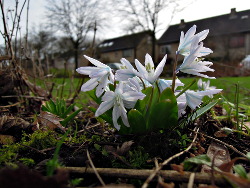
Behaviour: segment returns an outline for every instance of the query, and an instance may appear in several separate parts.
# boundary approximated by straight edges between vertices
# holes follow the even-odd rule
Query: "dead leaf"
[[[244,178],[236,176],[230,173],[226,172],[219,172],[223,175],[226,176],[226,177],[229,181],[237,186],[237,187],[242,188],[249,188],[250,186],[250,181]]]
[[[184,173],[184,169],[183,164],[178,165],[176,164],[171,164],[171,168],[176,171],[183,175]]]
[[[15,142],[15,138],[13,136],[9,135],[4,135],[0,134],[0,144],[7,145],[7,144],[11,144]]]
[[[219,188],[217,186],[209,185],[199,185],[199,187],[197,188]]]
[[[9,131],[12,127],[16,127],[16,129],[25,129],[29,127],[30,125],[30,123],[26,121],[21,118],[17,117],[9,116],[3,115],[5,116],[0,117],[0,133],[5,133]]]
[[[60,122],[61,121],[64,119],[60,118],[57,116],[49,112],[43,111],[41,111],[40,115],[37,117],[39,125],[40,130],[41,129],[42,129],[46,128],[44,129],[54,130],[58,128],[59,129],[64,132],[65,132],[65,127],[62,126]]]
[[[124,142],[121,147],[118,147],[116,153],[121,156],[125,155],[130,149],[131,145],[135,142],[131,141],[127,141],[129,142]]]
[[[221,145],[214,142],[212,142],[209,147],[207,152],[207,156],[211,159],[211,162],[214,158],[214,166],[217,167],[218,167],[224,163],[229,163],[227,162],[231,161],[230,155],[228,149],[224,146]],[[203,164],[201,172],[210,172],[211,170],[211,168]]]
[[[224,132],[226,131],[220,130],[218,132],[217,130],[214,134],[214,136],[219,138],[222,137],[226,137],[229,135]]]
[[[163,178],[159,178],[158,180],[158,184],[157,184],[156,188],[174,188],[175,186],[176,185],[172,182],[170,183],[166,183],[161,179]]]
[[[237,157],[235,158],[230,161],[226,163],[224,163],[217,167],[219,168],[219,169],[225,172],[227,172],[232,173],[232,169],[234,165],[234,164],[237,160],[244,159],[246,158],[241,157]]]

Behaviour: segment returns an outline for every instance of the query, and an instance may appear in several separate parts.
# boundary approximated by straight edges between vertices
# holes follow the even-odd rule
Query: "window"
[[[160,47],[160,51],[161,55],[170,54],[171,52],[171,45],[164,45]]]
[[[131,57],[133,54],[133,49],[129,49],[127,50],[123,50],[123,57]]]
[[[235,37],[231,37],[230,40],[229,47],[232,48],[238,48],[246,46],[245,45],[245,37],[243,36],[233,36]]]

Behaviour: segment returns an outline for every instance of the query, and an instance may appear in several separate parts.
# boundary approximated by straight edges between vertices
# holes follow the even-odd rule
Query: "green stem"
[[[177,52],[175,57],[175,61],[173,67],[173,71],[172,86],[172,90],[174,93],[175,87],[176,74],[176,70],[178,61],[178,52]]]
[[[181,92],[176,95],[176,99],[177,98],[181,95],[187,90],[195,83],[196,83],[196,79],[194,79],[191,83],[184,88]]]
[[[241,131],[242,131],[240,126],[239,123],[239,83],[237,83],[236,86],[235,101],[236,115],[236,130]],[[240,134],[237,136],[241,137]]]
[[[150,110],[148,110],[152,107],[151,106],[153,100],[154,86],[152,86],[152,93],[151,91],[150,99],[148,105],[146,109],[145,115],[146,119],[146,124],[148,124],[149,114]]]
[[[143,85],[143,88],[146,89],[146,86],[142,78],[140,77],[138,77],[141,81]]]

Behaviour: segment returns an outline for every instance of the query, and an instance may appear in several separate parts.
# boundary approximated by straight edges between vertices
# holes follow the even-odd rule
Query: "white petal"
[[[124,99],[124,100],[131,101],[137,101],[139,99],[143,99],[146,95],[140,92],[129,91],[129,92],[122,93],[124,94],[122,95]]]
[[[121,117],[123,122],[125,126],[130,127],[127,116],[127,112],[123,106],[120,108],[123,108],[121,112]]]
[[[155,70],[154,76],[154,80],[158,79],[158,78],[162,72],[166,62],[167,55],[165,55],[162,60],[158,65],[156,69]]]
[[[102,101],[109,101],[114,99],[115,95],[116,94],[112,91],[106,91],[102,98]]]
[[[197,26],[195,25],[194,25],[186,32],[185,37],[187,40],[191,39],[194,35],[196,31]]]
[[[209,32],[209,30],[207,29],[205,30],[204,30],[196,34],[197,35],[194,35],[199,37],[199,42],[205,39],[207,36]]]
[[[201,104],[203,96],[198,94],[197,92],[186,91],[185,93],[186,95],[187,104],[190,108],[194,110],[195,108]]]
[[[149,74],[148,73],[144,66],[136,59],[135,62],[136,67],[138,71],[142,74],[142,76]]]
[[[89,76],[92,78],[105,76],[103,75],[108,74],[110,73],[105,69],[101,68],[102,69],[98,68],[99,70],[94,71],[96,72],[92,72]]]
[[[123,100],[124,105],[127,109],[131,109],[134,108],[135,105],[137,101],[129,101]]]
[[[109,75],[110,83],[113,84],[114,84],[114,75],[112,71],[111,70],[110,68]]]
[[[202,91],[197,92],[198,94],[203,96],[208,95],[213,95],[221,92],[223,90],[221,89],[212,89],[208,90]]]
[[[81,91],[86,92],[84,91],[89,91],[95,88],[98,84],[97,78],[93,78],[89,80],[81,86]]]
[[[150,64],[150,67],[154,68],[154,63],[151,56],[147,53],[145,56],[145,66],[146,68],[147,64]]]
[[[128,60],[124,58],[123,58],[120,60],[123,65],[127,67],[126,68],[130,70],[134,69],[134,68]]]
[[[161,92],[166,89],[166,88],[171,87],[172,83],[172,80],[159,79],[158,81],[158,85],[160,89]]]
[[[211,53],[213,53],[213,52],[210,48],[202,47],[202,48],[197,56],[198,57],[200,57],[208,55]]]
[[[92,67],[86,66],[88,67],[81,67],[76,69],[77,72],[81,74],[87,75],[91,74],[91,73],[99,70],[99,68],[97,67]]]
[[[112,116],[114,127],[118,130],[120,130],[120,126],[117,121],[118,121],[118,119],[121,115],[121,113],[120,109],[116,104],[113,109]]]
[[[95,113],[96,118],[97,117],[101,115],[113,107],[114,103],[114,100],[110,100],[112,101],[106,101],[101,103],[99,107]]]
[[[118,81],[124,81],[128,80],[128,79],[133,77],[136,76],[134,73],[127,69],[119,69],[121,70],[117,70],[115,75],[115,79]]]
[[[109,67],[108,66],[95,59],[92,58],[85,55],[84,56],[85,58],[89,60],[92,64],[98,67],[105,68]]]
[[[133,78],[129,78],[128,80],[130,84],[131,84],[133,88],[135,88],[136,91],[139,92],[141,91],[140,83],[139,85],[138,79],[134,78],[133,80]]]
[[[108,75],[105,75],[100,79],[99,84],[96,89],[96,96],[99,97],[101,96],[105,89],[108,83]]]

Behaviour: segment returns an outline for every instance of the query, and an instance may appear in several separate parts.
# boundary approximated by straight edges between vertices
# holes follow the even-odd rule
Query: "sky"
[[[230,13],[231,8],[236,8],[236,11],[240,11],[250,9],[250,0],[193,0],[194,2],[186,7],[183,11],[176,14],[170,24],[170,25],[179,23],[182,18],[187,22],[220,15]],[[45,16],[45,12],[46,0],[30,0],[29,23],[29,30],[36,28],[43,25],[46,21]],[[97,32],[97,36],[100,38],[105,39],[117,37],[126,34],[120,28],[119,30],[119,25],[116,25],[116,28],[112,29],[112,31],[106,29],[105,32]],[[22,20],[20,24],[22,29],[22,33],[25,33],[26,17],[26,8],[25,6],[21,19]],[[15,0],[4,0],[5,9],[9,8],[13,9],[15,4]],[[157,37],[159,38],[164,31],[159,32]],[[19,0],[21,6],[24,0]],[[2,22],[0,25],[1,32],[2,30]]]

